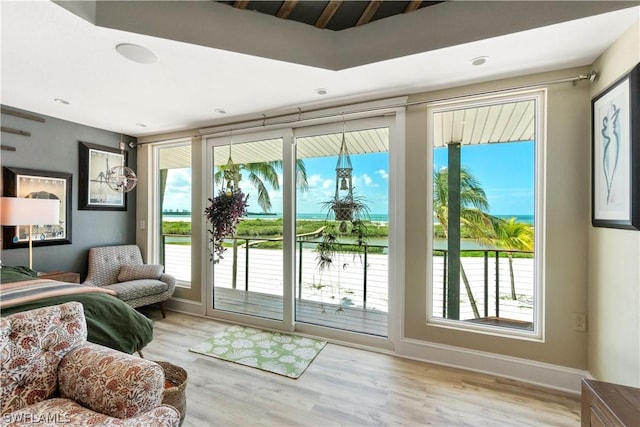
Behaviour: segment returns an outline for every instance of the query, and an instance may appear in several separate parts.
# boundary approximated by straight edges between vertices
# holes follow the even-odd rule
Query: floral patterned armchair
[[[164,372],[158,364],[88,342],[83,307],[79,302],[72,302],[13,314],[0,319],[0,405],[2,426],[38,425],[101,426],[179,426],[180,414],[174,407],[161,404],[164,387]]]

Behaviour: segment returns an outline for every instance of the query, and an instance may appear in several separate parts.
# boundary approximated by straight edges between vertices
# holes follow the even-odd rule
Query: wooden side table
[[[56,271],[54,272],[48,272],[39,274],[37,278],[53,280],[70,283],[80,283],[80,274],[73,272]]]
[[[587,379],[582,379],[582,393],[581,426],[584,427],[594,426],[621,427],[636,427],[640,425],[640,389],[636,388]]]

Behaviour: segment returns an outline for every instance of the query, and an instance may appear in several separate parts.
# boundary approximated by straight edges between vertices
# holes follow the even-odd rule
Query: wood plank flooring
[[[580,403],[577,397],[505,379],[332,344],[328,344],[299,379],[295,380],[190,352],[189,348],[228,326],[222,322],[171,312],[164,319],[153,310],[150,314],[155,322],[155,338],[144,350],[145,359],[166,360],[185,368],[188,373],[186,427],[229,426],[476,426],[579,426]]]

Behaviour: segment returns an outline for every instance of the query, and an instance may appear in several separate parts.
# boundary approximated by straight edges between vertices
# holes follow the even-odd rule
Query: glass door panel
[[[245,142],[212,146],[213,166],[213,196],[225,197],[231,191],[240,191],[247,196],[247,215],[241,219],[233,236],[229,236],[224,240],[222,253],[213,257],[213,309],[277,320],[283,320],[283,299],[284,285],[283,262],[283,245],[282,150],[283,142],[282,138],[255,141]]]
[[[296,321],[367,334],[387,336],[388,300],[388,219],[389,127],[378,128],[301,137],[296,138],[298,181],[296,196]],[[301,184],[302,169],[306,178],[306,185]]]

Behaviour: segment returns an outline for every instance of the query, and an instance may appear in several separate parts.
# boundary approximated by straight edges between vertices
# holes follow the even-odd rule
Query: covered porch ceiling
[[[508,142],[529,141],[535,139],[535,105],[533,100],[525,100],[517,102],[505,102],[478,107],[457,109],[444,112],[434,113],[434,147],[444,147],[451,143],[459,143],[467,145]]]
[[[533,100],[499,103],[469,108],[462,108],[434,113],[434,147],[444,147],[453,142],[465,145],[527,141],[535,139],[535,105]],[[242,164],[282,160],[282,143],[280,139],[266,139],[248,143],[233,143],[231,149],[231,155],[234,163]],[[389,148],[389,128],[384,127],[345,132],[345,138],[349,152],[353,155],[359,154],[387,152]],[[329,134],[303,137],[297,139],[297,155],[299,159],[338,156],[342,139],[342,133]],[[191,167],[191,146],[181,146],[164,149],[160,161],[160,169],[166,169]],[[229,146],[225,145],[215,148],[214,166],[219,166],[227,163],[229,155]]]

